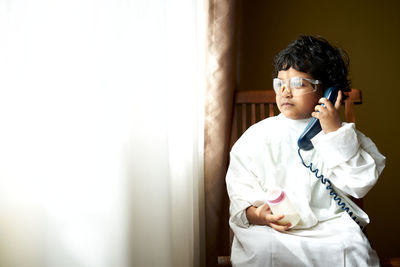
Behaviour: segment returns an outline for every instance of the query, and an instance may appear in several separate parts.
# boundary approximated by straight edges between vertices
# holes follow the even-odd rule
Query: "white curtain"
[[[2,0],[0,6],[0,267],[60,267],[201,266],[204,240],[201,220],[203,211],[203,82],[203,4],[201,0],[156,0],[150,1],[128,0]]]

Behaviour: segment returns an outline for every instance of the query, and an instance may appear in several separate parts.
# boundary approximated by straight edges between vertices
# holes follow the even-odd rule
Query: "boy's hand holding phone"
[[[335,131],[341,127],[342,123],[340,117],[340,110],[341,104],[343,97],[342,91],[339,90],[337,99],[334,104],[330,102],[327,98],[321,98],[319,101],[320,105],[315,106],[315,111],[311,115],[315,118],[319,119],[320,124],[323,131],[327,133]]]

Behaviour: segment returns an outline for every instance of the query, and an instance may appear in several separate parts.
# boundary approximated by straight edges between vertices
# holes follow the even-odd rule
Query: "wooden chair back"
[[[277,115],[279,111],[276,105],[275,91],[271,90],[253,90],[251,91],[236,91],[234,98],[234,105],[232,125],[231,136],[231,147],[246,129],[252,125],[268,117]],[[352,88],[350,92],[344,93],[349,97],[343,102],[344,111],[345,122],[355,122],[356,118],[355,117],[354,105],[360,104],[362,103],[361,90]]]

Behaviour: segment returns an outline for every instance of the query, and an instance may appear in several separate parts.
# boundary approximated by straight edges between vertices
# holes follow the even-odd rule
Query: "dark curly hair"
[[[291,67],[299,71],[310,74],[315,79],[320,80],[324,89],[335,86],[345,91],[350,91],[350,81],[347,77],[348,73],[349,58],[346,52],[333,46],[326,40],[320,37],[308,36],[299,36],[299,38],[294,41],[276,55],[274,61],[274,77],[277,77],[278,72],[282,70],[287,70]]]

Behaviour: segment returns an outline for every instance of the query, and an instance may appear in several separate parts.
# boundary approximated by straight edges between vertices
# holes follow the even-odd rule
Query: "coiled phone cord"
[[[354,212],[350,211],[350,208],[346,206],[346,203],[342,201],[342,200],[338,195],[332,186],[332,185],[331,181],[327,178],[323,177],[325,176],[321,174],[320,175],[318,174],[319,170],[318,168],[313,169],[313,164],[311,163],[308,165],[305,163],[301,155],[300,150],[302,149],[298,148],[298,153],[303,165],[307,168],[313,173],[314,173],[317,179],[320,179],[321,182],[324,186],[327,182],[328,184],[326,187],[327,190],[330,190],[330,194],[337,203],[342,210],[347,212],[350,216],[360,227],[361,229],[365,228],[360,224],[360,222],[355,215],[353,217],[353,213]]]

